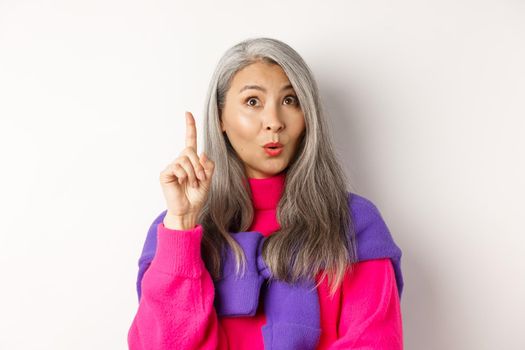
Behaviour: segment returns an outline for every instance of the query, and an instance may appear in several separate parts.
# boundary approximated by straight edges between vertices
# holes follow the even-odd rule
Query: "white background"
[[[525,191],[525,3],[517,0],[467,1],[262,1],[258,2],[192,1],[44,1],[0,0],[0,349],[127,349],[126,335],[137,307],[135,284],[138,260],[149,224],[166,207],[158,181],[159,173],[184,147],[184,110],[193,111],[200,131],[206,90],[216,63],[227,48],[250,36],[270,36],[287,42],[301,54],[315,73],[333,130],[335,142],[355,191],[376,203],[401,250],[405,287],[402,302],[405,349],[525,349],[525,277],[523,216]]]

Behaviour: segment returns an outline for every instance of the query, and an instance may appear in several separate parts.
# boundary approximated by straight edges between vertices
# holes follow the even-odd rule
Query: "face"
[[[258,62],[250,65],[237,72],[233,78],[227,94],[224,108],[221,112],[221,128],[226,134],[235,151],[243,162],[245,167],[246,176],[250,178],[266,178],[277,174],[285,170],[293,157],[305,132],[305,123],[304,116],[297,97],[286,74],[279,65]],[[276,155],[269,154],[264,146],[270,142],[278,142],[283,145],[280,153]]]

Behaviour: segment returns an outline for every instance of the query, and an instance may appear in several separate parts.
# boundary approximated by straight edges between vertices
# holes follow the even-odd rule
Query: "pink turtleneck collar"
[[[255,210],[261,210],[276,209],[277,206],[282,194],[284,187],[286,172],[282,172],[267,178],[263,178],[259,179],[255,178],[248,178],[253,197],[252,196],[253,205]]]

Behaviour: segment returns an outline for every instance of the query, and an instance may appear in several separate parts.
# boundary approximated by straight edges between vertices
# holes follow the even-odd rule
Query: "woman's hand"
[[[191,218],[190,221],[196,219],[206,199],[209,190],[214,169],[214,162],[208,158],[204,152],[198,158],[197,151],[197,135],[195,121],[193,116],[190,112],[186,112],[186,146],[177,158],[164,169],[160,174],[160,182],[167,205],[167,214],[172,220],[177,218],[181,220]],[[191,229],[194,223],[189,224]]]

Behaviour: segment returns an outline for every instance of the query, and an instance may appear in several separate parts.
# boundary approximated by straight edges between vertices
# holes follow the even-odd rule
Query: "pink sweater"
[[[264,350],[261,328],[266,322],[261,302],[255,317],[218,317],[214,308],[214,284],[200,256],[200,246],[202,235],[202,225],[197,225],[191,230],[170,230],[161,223],[157,226],[157,249],[154,257],[142,280],[142,294],[137,312],[128,333],[129,349],[179,349]],[[325,278],[318,288],[321,323],[321,334],[318,349],[368,349],[394,350],[403,349],[402,318],[394,271],[391,261],[385,258],[358,262],[352,273],[346,273],[343,284],[338,289],[332,300],[329,296],[329,286]],[[252,192],[255,215],[249,231],[258,231],[267,237],[280,228],[276,218],[276,208],[284,187],[284,174],[264,179],[249,179]],[[322,272],[317,275],[318,282]]]

